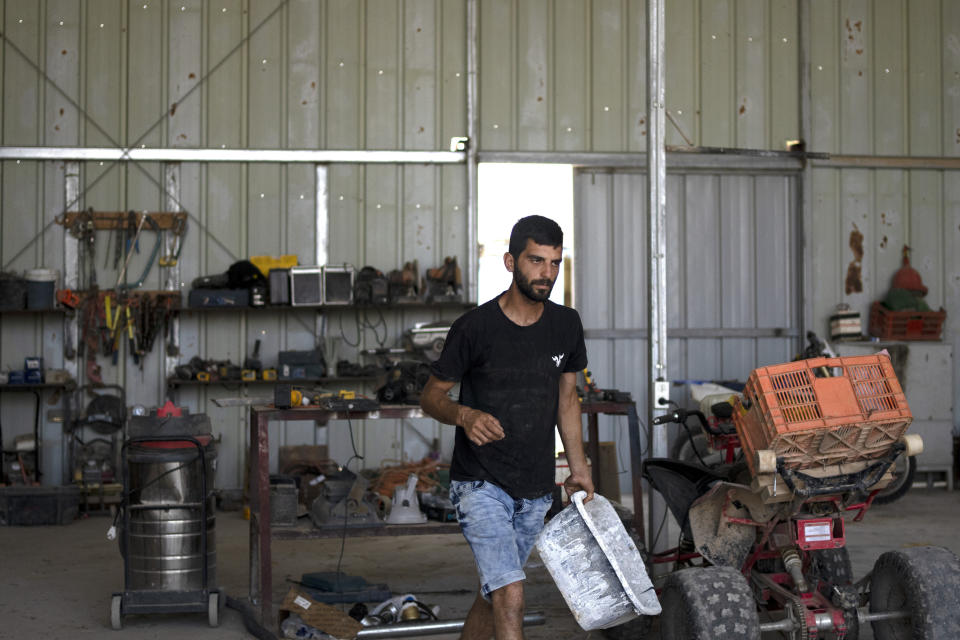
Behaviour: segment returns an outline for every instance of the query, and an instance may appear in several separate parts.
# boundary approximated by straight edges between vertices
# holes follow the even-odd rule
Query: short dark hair
[[[563,241],[563,233],[561,228],[555,221],[540,215],[530,215],[518,220],[512,229],[509,244],[509,253],[516,259],[526,247],[528,238],[532,240],[537,244],[554,247],[562,247]]]

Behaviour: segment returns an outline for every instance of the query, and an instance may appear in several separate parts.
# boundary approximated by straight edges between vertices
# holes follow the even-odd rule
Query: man
[[[583,489],[592,499],[594,489],[583,449],[580,405],[576,393],[576,374],[587,362],[581,321],[576,311],[548,301],[562,262],[562,230],[555,222],[539,215],[521,218],[513,228],[504,263],[514,280],[506,292],[460,317],[451,327],[442,353],[420,398],[423,411],[441,422],[457,426],[451,473],[451,496],[464,535],[474,554],[480,578],[480,591],[468,615],[461,637],[465,640],[522,640],[524,565],[544,522],[544,517],[551,504],[554,481],[554,426],[558,425],[571,473],[564,484],[568,494]],[[447,392],[460,381],[459,403],[450,399]]]

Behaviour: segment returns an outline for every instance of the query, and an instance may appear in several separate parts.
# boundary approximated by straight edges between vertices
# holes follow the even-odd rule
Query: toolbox
[[[318,348],[312,350],[296,351],[279,351],[278,366],[280,379],[291,379],[320,378],[326,376],[326,363],[322,349]]]
[[[63,525],[69,524],[78,517],[81,491],[79,485],[66,485],[62,486],[20,486],[0,487],[0,525],[18,526]]]

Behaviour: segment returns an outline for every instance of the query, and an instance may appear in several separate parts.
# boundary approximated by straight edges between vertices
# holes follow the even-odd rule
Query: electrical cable
[[[679,422],[686,432],[690,442],[691,446],[697,458],[700,462],[703,467],[707,468],[711,468],[704,460],[694,441],[694,436],[691,430],[684,420],[683,422]]]
[[[336,571],[336,592],[342,595],[343,591],[341,585],[341,569],[344,552],[349,513],[345,504],[344,515],[344,520],[341,538],[341,542]],[[365,458],[359,454],[356,449],[352,422],[348,415],[347,419],[350,436],[351,446],[354,453],[343,466],[349,471],[349,464],[354,460],[362,460]]]
[[[359,346],[361,338],[360,334],[359,317],[359,311],[355,309],[355,313],[357,314],[357,337],[355,342],[351,342],[346,336],[344,332],[343,323],[343,314],[339,314],[339,322],[340,336],[347,345],[351,347],[355,347]]]
[[[175,467],[167,470],[149,481],[138,487],[127,492],[126,498],[128,499],[132,494],[142,491],[166,476],[182,469],[196,461],[197,460],[191,460],[182,463]],[[113,524],[115,527],[122,511],[122,509],[117,509],[113,520]]]
[[[668,512],[665,509],[663,517],[659,526],[656,534],[651,544],[651,550],[655,549],[660,536],[662,532],[667,519]]]
[[[237,611],[241,614],[244,626],[248,632],[259,640],[277,640],[277,636],[265,628],[257,621],[255,613],[248,603],[242,600],[227,595],[221,590],[220,595],[225,597],[226,606]]]

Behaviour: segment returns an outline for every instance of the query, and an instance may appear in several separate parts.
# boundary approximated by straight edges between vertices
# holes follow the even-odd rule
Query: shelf
[[[306,385],[332,383],[355,382],[372,382],[377,380],[377,376],[358,376],[356,377],[333,377],[294,379],[260,380],[251,381],[235,380],[219,380],[207,382],[196,380],[186,380],[171,378],[167,380],[168,387],[189,386],[213,386],[220,385],[224,386],[251,385],[274,385],[279,383],[297,385]]]
[[[29,391],[49,389],[66,389],[73,388],[76,384],[71,382],[72,383],[52,383],[30,384],[0,384],[0,392],[5,391]]]
[[[476,307],[474,303],[458,301],[460,302],[446,302],[428,303],[424,302],[378,305],[346,305],[342,304],[332,305],[302,306],[280,305],[268,305],[257,307],[250,306],[222,307],[183,307],[179,309],[179,313],[194,312],[206,313],[217,312],[231,312],[244,311],[267,312],[272,311],[279,312],[312,311],[316,312],[327,311],[348,310],[367,311],[406,310],[457,309],[464,310]]]
[[[0,310],[0,316],[8,315],[11,316],[24,316],[48,314],[65,314],[69,311],[73,311],[74,310],[61,307],[54,307],[56,308],[44,309],[29,309],[7,310]]]
[[[333,525],[322,528],[315,527],[311,524],[299,524],[291,526],[277,526],[271,525],[271,538],[279,540],[288,540],[338,538],[343,537],[345,530],[348,537],[380,537],[460,533],[461,529],[458,523],[443,523],[435,521],[428,521],[422,524],[368,526],[360,526],[346,527]]]

